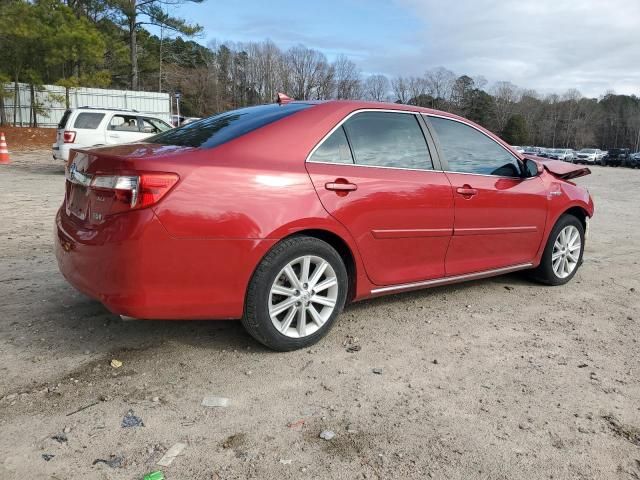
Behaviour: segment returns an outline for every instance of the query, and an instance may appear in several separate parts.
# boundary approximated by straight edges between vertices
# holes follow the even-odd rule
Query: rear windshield
[[[66,124],[71,113],[71,110],[66,110],[58,125],[58,128],[61,129],[65,128]]]
[[[79,113],[74,123],[73,128],[84,129],[97,129],[105,115],[104,113],[88,112]]]
[[[312,106],[312,104],[298,103],[290,103],[283,105],[273,104],[250,107],[229,111],[187,124],[179,128],[169,130],[145,140],[146,142],[162,144],[193,147],[212,148],[266,125],[274,122]]]

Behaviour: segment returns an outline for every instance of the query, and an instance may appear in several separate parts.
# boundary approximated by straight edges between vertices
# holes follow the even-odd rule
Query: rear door
[[[435,147],[425,134],[424,125],[419,115],[409,112],[373,110],[355,112],[344,121],[313,150],[307,161],[307,168],[320,199],[327,211],[347,228],[357,243],[367,273],[372,282],[378,285],[400,284],[444,276],[444,259],[453,228],[453,196],[449,182],[430,153]]]
[[[75,117],[71,128],[67,127],[67,130],[71,130],[75,132],[75,139],[74,143],[80,146],[91,146],[104,144],[104,135],[103,133],[104,125],[102,125],[106,113],[87,111],[79,111]]]
[[[446,272],[448,276],[475,272],[528,263],[534,259],[542,240],[546,221],[548,200],[545,185],[539,176],[527,178],[521,177],[521,163],[508,149],[474,126],[454,119],[428,115],[428,123],[434,133],[442,162],[452,186],[455,200],[455,220],[453,236],[446,257]]]

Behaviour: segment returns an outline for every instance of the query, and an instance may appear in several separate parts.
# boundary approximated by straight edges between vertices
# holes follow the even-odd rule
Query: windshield
[[[313,106],[312,104],[298,103],[290,103],[285,105],[273,104],[248,107],[230,111],[216,115],[187,124],[181,127],[169,130],[147,139],[145,142],[169,145],[208,148],[212,148],[293,114]]]
[[[596,150],[594,149],[583,149],[579,151],[582,153],[596,153]]]

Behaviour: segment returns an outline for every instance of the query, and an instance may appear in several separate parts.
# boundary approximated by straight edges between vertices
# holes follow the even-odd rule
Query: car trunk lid
[[[77,150],[72,150],[69,163],[66,169],[65,202],[65,212],[77,222],[87,226],[103,224],[109,216],[131,210],[153,205],[176,184],[180,176],[175,170],[176,164],[167,161],[178,151],[194,150],[190,148],[150,144],[126,144],[113,147]]]

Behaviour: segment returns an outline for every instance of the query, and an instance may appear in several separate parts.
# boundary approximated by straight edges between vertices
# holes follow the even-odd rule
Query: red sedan
[[[152,137],[144,142],[74,152],[68,165],[65,200],[56,217],[56,254],[60,269],[69,282],[119,315],[150,319],[240,319],[253,338],[276,350],[290,350],[310,345],[323,337],[347,302],[390,293],[476,279],[526,269],[540,282],[556,286],[570,281],[581,264],[588,221],[594,211],[589,192],[569,180],[589,173],[589,169],[566,163],[522,156],[494,135],[469,121],[448,113],[404,105],[346,101],[284,102],[229,111]]]

